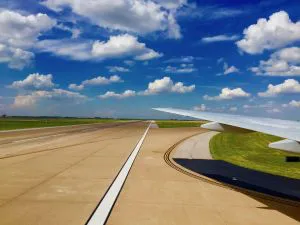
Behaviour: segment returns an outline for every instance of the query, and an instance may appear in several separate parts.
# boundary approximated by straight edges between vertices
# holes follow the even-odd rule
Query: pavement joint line
[[[36,130],[51,129],[60,128],[77,127],[93,125],[104,125],[110,123],[110,122],[106,123],[100,122],[96,123],[89,123],[77,124],[71,125],[55,126],[51,126],[28,128],[13,129],[9,130],[0,130],[0,134],[3,133],[19,132],[26,131],[32,131]],[[120,124],[120,125],[128,123],[133,123],[138,122],[140,121],[130,121],[128,122],[112,122],[113,123]]]
[[[27,155],[40,153],[45,152],[55,151],[64,148],[72,147],[81,145],[95,143],[110,140],[114,140],[126,138],[131,137],[133,136],[126,136],[124,137],[117,137],[106,139],[102,139],[94,141],[90,141],[96,139],[94,138],[90,139],[87,141],[79,143],[63,146],[47,149],[22,153],[11,155],[5,155],[1,156],[0,154],[0,160],[3,159],[11,158],[16,157]],[[115,132],[113,132],[108,133],[111,134]],[[11,142],[7,144],[11,144],[13,142]],[[123,129],[122,130],[123,132]]]
[[[64,134],[59,134],[44,136],[32,138],[17,140],[10,142],[13,143],[20,143],[29,141],[43,139],[47,138],[61,136],[65,134],[63,133]]]
[[[152,123],[151,124],[151,121],[146,130],[141,138],[138,142],[134,149],[129,156],[122,167],[112,183],[105,194],[102,198],[92,214],[86,223],[86,225],[105,225],[110,215],[120,193],[129,173],[132,166],[140,150],[146,136]]]
[[[56,126],[43,127],[29,128],[19,129],[5,130],[1,130],[0,133],[18,132],[25,131],[31,131],[45,129],[63,128],[68,127],[73,127],[84,126],[96,124],[102,124],[101,122],[99,123],[90,123],[82,124],[72,125]]]

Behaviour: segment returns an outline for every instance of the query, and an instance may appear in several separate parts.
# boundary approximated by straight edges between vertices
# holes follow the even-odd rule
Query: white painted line
[[[99,204],[94,212],[86,224],[87,225],[101,225],[105,224],[113,207],[122,188],[125,182],[130,170],[137,155],[145,138],[150,127],[151,123],[150,124],[139,141],[136,146],[119,172],[117,176],[111,185]]]

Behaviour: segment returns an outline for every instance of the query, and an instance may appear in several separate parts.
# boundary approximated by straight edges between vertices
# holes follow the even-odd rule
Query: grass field
[[[218,159],[222,160],[244,167],[277,175],[300,179],[300,162],[285,162],[285,156],[293,155],[294,156],[298,154],[271,149],[267,147],[270,142],[278,141],[280,138],[265,134],[254,132],[256,133],[243,134],[221,133],[213,137],[210,142],[210,150],[214,159]]]
[[[159,120],[155,122],[159,127],[160,128],[170,128],[187,127],[198,127],[202,124],[206,122],[202,121],[189,121],[165,120]]]
[[[0,118],[0,130],[9,130],[20,129],[29,128],[50,127],[56,126],[77,125],[82,124],[101,123],[117,122],[124,121],[128,121],[126,120],[102,119],[86,118],[49,118],[27,117],[9,117],[7,118]]]

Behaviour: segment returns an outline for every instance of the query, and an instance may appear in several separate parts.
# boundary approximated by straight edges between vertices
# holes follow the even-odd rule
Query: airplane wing
[[[224,114],[220,113],[200,112],[191,110],[187,110],[170,108],[153,108],[154,110],[180,115],[187,116],[195,118],[214,122],[208,123],[200,126],[207,129],[218,131],[231,132],[239,132],[256,131],[265,133],[280,137],[285,138],[285,140],[280,141],[269,144],[269,147],[283,150],[291,152],[295,152],[300,153],[300,122],[294,121],[275,119],[255,117],[236,115]]]

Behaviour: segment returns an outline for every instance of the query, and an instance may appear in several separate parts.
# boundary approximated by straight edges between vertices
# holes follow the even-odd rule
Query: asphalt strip
[[[151,123],[150,123],[143,135],[130,155],[120,170],[118,174],[114,180],[101,200],[91,216],[87,222],[86,225],[101,225],[105,224],[109,216],[118,197],[124,184],[132,166],[136,157],[138,154],[141,148],[143,142],[146,136],[151,125]]]

